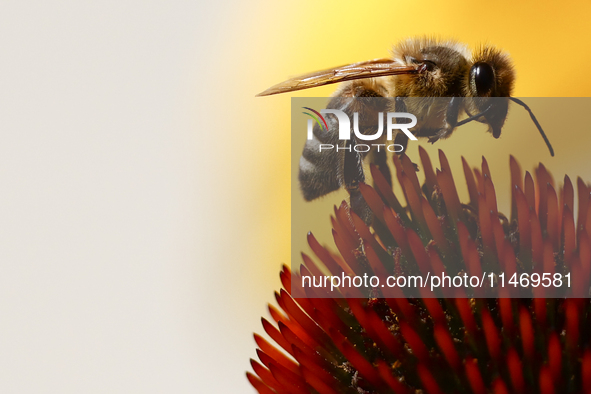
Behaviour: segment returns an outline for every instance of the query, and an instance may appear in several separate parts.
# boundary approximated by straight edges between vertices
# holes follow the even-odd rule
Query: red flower
[[[292,273],[286,266],[280,274],[284,288],[275,297],[281,310],[268,306],[275,325],[263,318],[263,327],[275,345],[255,334],[260,362],[250,360],[255,374],[247,373],[248,380],[261,394],[412,393],[495,393],[591,393],[591,304],[587,298],[542,298],[554,294],[542,287],[517,288],[494,298],[403,298],[381,298],[383,289],[377,289],[371,298],[329,297],[326,289],[311,288],[292,290]],[[469,204],[461,204],[446,157],[440,150],[440,168],[434,172],[426,151],[419,149],[425,180],[421,188],[413,165],[405,155],[394,161],[407,204],[404,208],[380,172],[372,167],[375,188],[361,185],[362,194],[375,215],[374,224],[369,228],[343,205],[334,211],[333,233],[340,255],[332,254],[309,235],[309,243],[319,262],[303,254],[304,263],[294,277],[299,283],[302,275],[354,275],[368,269],[378,275],[404,275],[415,267],[456,274],[463,272],[476,275],[484,271],[512,273],[532,272],[571,273],[573,294],[588,296],[591,267],[591,243],[586,229],[591,228],[590,189],[581,179],[577,179],[578,211],[576,222],[574,216],[574,188],[568,176],[557,192],[551,175],[541,164],[535,171],[536,183],[527,171],[524,177],[516,161],[511,157],[512,210],[510,220],[498,212],[494,187],[485,159],[480,170],[473,170],[463,161],[465,178],[470,197]]]

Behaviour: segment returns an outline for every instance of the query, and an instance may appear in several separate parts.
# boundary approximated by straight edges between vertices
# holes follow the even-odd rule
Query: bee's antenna
[[[534,115],[530,108],[522,101],[518,99],[513,97],[509,97],[509,99],[518,104],[524,107],[529,113],[531,118],[535,124],[544,140],[550,152],[551,156],[554,156],[554,151],[551,145],[541,126]]]

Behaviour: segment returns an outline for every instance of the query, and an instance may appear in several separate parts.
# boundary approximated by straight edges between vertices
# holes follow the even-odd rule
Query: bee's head
[[[469,71],[464,84],[464,93],[467,101],[465,107],[468,113],[478,121],[489,125],[489,130],[495,138],[499,138],[507,115],[510,100],[520,105],[526,109],[546,144],[552,156],[554,156],[553,148],[539,123],[531,110],[524,102],[511,96],[515,78],[515,74],[512,63],[508,55],[493,47],[482,46],[474,53]]]
[[[513,88],[515,77],[513,67],[508,55],[493,47],[483,46],[478,49],[474,54],[472,58],[472,62],[465,86],[465,96],[473,98],[470,105],[472,111],[476,113],[482,112],[486,110],[484,117],[486,123],[490,126],[489,130],[495,138],[499,138],[508,110],[508,99],[511,95]]]

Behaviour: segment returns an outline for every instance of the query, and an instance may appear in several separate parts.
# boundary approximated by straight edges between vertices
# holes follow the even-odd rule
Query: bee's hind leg
[[[339,101],[338,107],[346,113],[350,118],[354,118],[354,113],[360,114],[358,125],[364,135],[367,130],[370,134],[375,132],[375,120],[380,112],[386,111],[389,101],[379,99],[384,97],[385,88],[373,80],[357,80],[344,85],[337,91],[336,96],[333,100]],[[359,216],[367,225],[373,221],[373,213],[364,199],[359,188],[359,184],[365,181],[362,158],[363,154],[355,150],[356,138],[352,131],[350,139],[345,142],[344,151],[343,183],[350,196],[350,209]],[[383,174],[390,180],[389,170],[387,166],[386,158],[384,155],[383,162],[377,163]]]
[[[358,215],[366,224],[370,224],[373,219],[373,214],[363,197],[360,191],[359,186],[360,182],[364,182],[365,178],[361,156],[355,149],[356,144],[354,138],[346,142],[344,160],[344,173],[343,171],[345,187],[350,196],[350,204],[352,211]]]

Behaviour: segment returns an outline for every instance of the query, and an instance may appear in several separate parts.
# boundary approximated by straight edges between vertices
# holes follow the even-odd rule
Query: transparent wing
[[[257,95],[258,96],[265,96],[306,89],[336,83],[359,79],[405,74],[414,74],[419,72],[420,65],[412,66],[402,66],[389,59],[376,59],[367,61],[324,70],[295,77],[273,86]]]

